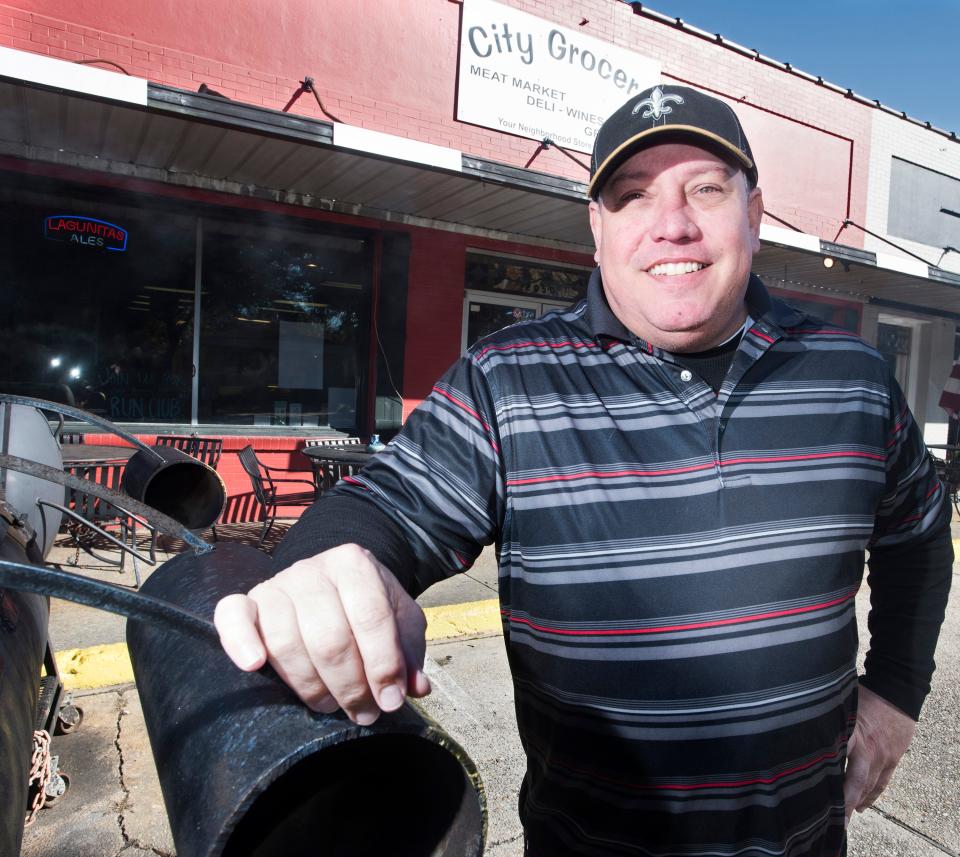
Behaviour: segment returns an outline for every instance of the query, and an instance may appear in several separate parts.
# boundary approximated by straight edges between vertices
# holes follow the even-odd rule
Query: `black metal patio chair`
[[[945,457],[941,458],[928,449],[929,457],[958,515],[960,515],[960,454],[960,450],[954,447],[949,447],[943,452]]]
[[[278,473],[305,473],[285,468],[271,467],[261,463],[252,446],[248,444],[238,454],[241,465],[249,477],[255,498],[263,509],[265,517],[264,527],[257,546],[262,545],[276,518],[277,507],[302,506],[310,506],[319,496],[319,490],[313,480],[274,476]],[[282,486],[291,484],[309,486],[309,491],[302,490],[283,493]]]
[[[158,435],[156,439],[156,446],[171,446],[178,449],[199,460],[216,470],[222,454],[223,442],[222,438],[177,435]]]
[[[117,566],[120,573],[124,571],[127,552],[131,554],[135,582],[133,588],[138,589],[142,583],[138,559],[145,559],[151,566],[157,563],[158,532],[147,521],[126,509],[86,492],[67,488],[65,506],[57,506],[67,517],[64,527],[78,553],[72,564],[78,564],[80,549],[104,564]],[[99,484],[117,491],[122,491],[121,483],[124,463],[91,461],[86,463],[65,466],[64,471],[86,481]],[[138,552],[138,526],[150,536],[146,557]],[[101,552],[109,549],[111,545],[122,548],[117,557]],[[107,531],[115,527],[119,530],[116,537]]]

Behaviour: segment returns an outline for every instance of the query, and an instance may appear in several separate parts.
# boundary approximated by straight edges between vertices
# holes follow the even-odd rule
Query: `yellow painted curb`
[[[424,608],[428,623],[426,639],[430,641],[455,637],[502,631],[499,603],[497,599],[484,600],[443,606]]]
[[[126,644],[121,642],[80,649],[64,650],[54,654],[65,689],[70,690],[94,689],[108,686],[134,682],[133,672]],[[490,599],[466,603],[425,608],[428,624],[426,636],[429,641],[489,633],[498,633],[502,631],[498,599]]]
[[[80,649],[69,649],[54,654],[64,687],[69,690],[88,689],[133,682],[134,678],[126,643],[115,643]]]

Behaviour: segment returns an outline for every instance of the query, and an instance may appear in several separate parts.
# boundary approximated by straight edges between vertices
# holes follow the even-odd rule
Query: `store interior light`
[[[269,310],[270,312],[279,313],[285,313],[299,315],[304,315],[308,312],[305,310],[295,309],[276,307],[270,307]]]
[[[272,302],[275,304],[280,304],[291,305],[295,307],[306,308],[304,307],[319,308],[324,308],[329,305],[325,303],[321,303],[304,301],[299,301],[277,299]],[[270,310],[276,310],[272,306]]]
[[[831,256],[825,256],[822,261],[824,267],[829,269],[834,267],[835,261]]]
[[[194,289],[186,289],[150,286],[146,286],[143,288],[147,291],[151,291],[167,293],[176,293],[194,295]],[[202,294],[206,294],[206,292],[202,292]]]
[[[363,288],[362,284],[349,283],[326,280],[320,285],[343,289],[352,290],[360,290]]]

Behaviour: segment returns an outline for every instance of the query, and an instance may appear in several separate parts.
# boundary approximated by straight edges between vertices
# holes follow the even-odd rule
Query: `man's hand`
[[[266,661],[311,709],[329,714],[341,708],[359,725],[369,725],[384,711],[399,709],[406,694],[419,698],[430,693],[430,683],[423,672],[426,620],[421,608],[402,588],[394,576],[367,551],[355,545],[344,545],[298,562],[252,589],[247,595],[237,594],[225,597],[217,604],[214,619],[225,652],[242,671],[258,670]]]
[[[859,689],[859,698],[857,722],[848,744],[844,788],[847,823],[855,810],[862,812],[873,804],[888,784],[899,761],[907,749],[914,735],[916,724],[911,718],[881,697],[861,685]]]

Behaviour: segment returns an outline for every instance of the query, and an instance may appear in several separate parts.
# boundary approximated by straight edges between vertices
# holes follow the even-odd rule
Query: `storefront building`
[[[584,197],[592,136],[604,117],[631,94],[658,83],[697,86],[731,102],[752,141],[767,209],[755,270],[788,298],[860,333],[888,355],[930,442],[945,442],[949,426],[936,401],[954,359],[960,300],[960,148],[955,135],[645,7],[616,0],[508,0],[283,3],[268,10],[255,0],[135,5],[113,0],[0,4],[0,256],[6,299],[0,308],[0,389],[72,402],[143,434],[191,431],[226,436],[231,450],[252,442],[268,462],[307,468],[296,451],[305,436],[392,434],[466,345],[498,327],[578,300],[594,260]],[[228,460],[222,468],[232,495],[249,489]]]

